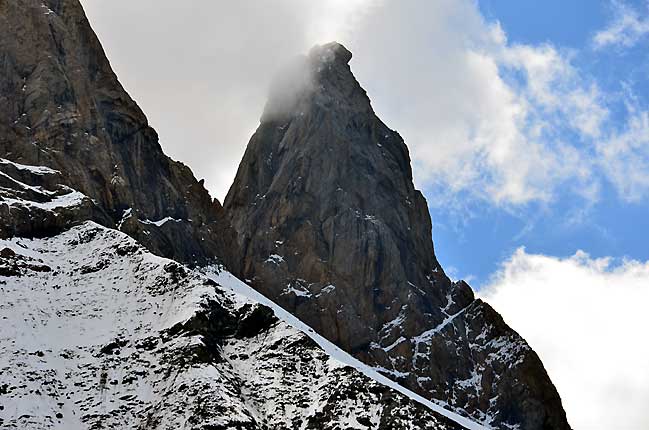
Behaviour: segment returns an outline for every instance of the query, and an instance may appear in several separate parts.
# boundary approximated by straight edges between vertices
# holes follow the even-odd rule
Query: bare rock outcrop
[[[24,205],[0,201],[0,225],[13,227],[3,230],[2,234],[38,235],[48,234],[74,222],[90,219],[112,227],[119,227],[158,254],[190,263],[203,263],[216,257],[227,260],[224,250],[229,248],[232,239],[221,204],[210,197],[202,182],[197,181],[188,167],[167,157],[159,146],[157,133],[148,125],[146,117],[120,84],[88,22],[78,0],[9,0],[0,2],[0,158],[5,159],[0,165],[0,171],[23,184],[9,187],[15,192],[3,195],[7,201],[27,186],[44,186],[43,193],[66,187],[76,190],[95,203],[96,207],[38,224],[33,223],[38,209],[25,210]],[[17,175],[16,165],[45,166],[56,173],[56,181],[45,184],[33,175]]]

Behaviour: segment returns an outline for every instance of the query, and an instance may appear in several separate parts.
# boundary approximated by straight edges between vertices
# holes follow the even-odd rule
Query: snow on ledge
[[[28,171],[34,174],[40,175],[53,174],[57,174],[61,172],[44,166],[33,166],[16,163],[6,159],[0,158],[0,164],[10,165],[19,170],[24,171]]]
[[[66,208],[71,208],[80,206],[87,197],[87,196],[76,190],[69,189],[69,193],[58,196],[47,202],[35,202],[33,201],[15,198],[4,198],[0,203],[7,203],[10,207],[23,206],[29,208],[38,208],[44,210],[52,210]]]
[[[172,221],[170,222],[174,222],[179,223],[184,221],[181,219],[176,219],[168,216],[160,220],[154,221],[146,219],[145,220],[141,220],[139,221],[143,224],[150,225],[154,225],[158,227],[160,227],[166,223]]]
[[[279,265],[285,261],[283,257],[277,254],[272,254],[268,256],[264,263],[270,263],[274,264]]]

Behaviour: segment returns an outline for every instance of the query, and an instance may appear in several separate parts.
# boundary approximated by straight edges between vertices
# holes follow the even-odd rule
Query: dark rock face
[[[149,126],[145,116],[119,83],[77,0],[8,0],[0,2],[0,158],[24,165],[46,166],[56,171],[57,177],[39,178],[19,176],[11,163],[3,162],[0,166],[4,181],[20,181],[22,185],[12,184],[13,192],[0,201],[0,223],[3,236],[48,234],[85,219],[91,219],[111,227],[117,226],[158,254],[190,263],[201,263],[216,257],[226,257],[222,252],[233,238],[225,224],[222,206],[210,197],[202,183],[197,181],[188,167],[165,156],[161,149],[156,132]],[[53,191],[60,193],[63,186],[77,190],[89,198],[83,209],[56,219],[33,222],[40,212],[32,205],[31,209],[2,203],[26,189],[23,185],[44,187],[44,192]],[[90,198],[96,206],[91,209]]]
[[[240,277],[251,281],[254,287],[296,315],[333,342],[383,371],[416,392],[445,402],[479,420],[504,429],[518,425],[525,429],[569,429],[560,398],[537,356],[489,305],[475,299],[468,284],[449,280],[434,256],[429,212],[423,195],[413,187],[409,153],[401,137],[376,118],[367,96],[347,66],[352,54],[338,43],[319,46],[287,68],[275,84],[258,129],[250,141],[235,180],[224,205],[239,240],[241,261]]]

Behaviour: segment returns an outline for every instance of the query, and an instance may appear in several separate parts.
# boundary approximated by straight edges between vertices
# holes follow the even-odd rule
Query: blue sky
[[[434,222],[434,237],[438,258],[453,276],[468,278],[474,287],[480,288],[506,259],[519,247],[524,246],[527,252],[565,257],[572,255],[578,250],[582,250],[594,257],[612,257],[618,259],[648,260],[649,202],[643,198],[630,201],[622,197],[609,181],[604,178],[599,181],[600,191],[595,199],[584,199],[568,189],[559,188],[550,201],[528,203],[514,207],[504,207],[466,198],[464,208],[431,207],[431,212]],[[482,14],[488,21],[498,21],[507,35],[510,44],[518,43],[532,45],[550,44],[570,56],[571,63],[583,75],[595,81],[605,95],[606,103],[612,112],[607,128],[623,128],[628,116],[624,106],[623,92],[632,92],[638,106],[645,107],[649,104],[649,57],[646,40],[642,38],[635,44],[627,47],[613,46],[602,49],[596,48],[593,41],[595,36],[615,20],[617,12],[613,3],[581,0],[565,1],[523,1],[483,0],[479,2]],[[579,136],[567,132],[562,136],[587,152],[590,141],[582,142]],[[626,7],[634,9],[646,17],[647,2],[626,2]]]
[[[498,0],[480,0],[478,4],[482,13],[487,20],[499,20],[511,38],[522,43],[535,44],[549,42],[556,44],[577,48],[582,48],[588,45],[595,32],[605,27],[610,17],[610,4],[605,2],[593,0],[547,0],[543,1],[525,0],[518,1]]]
[[[509,258],[516,249],[522,246],[530,253],[568,257],[580,249],[595,257],[615,257],[621,259],[628,258],[645,261],[649,259],[649,250],[647,234],[649,230],[649,208],[647,204],[627,203],[620,200],[614,191],[607,187],[601,201],[592,206],[581,221],[574,223],[568,222],[566,215],[584,205],[570,195],[546,208],[540,208],[536,205],[520,209],[515,213],[485,205],[476,205],[471,215],[452,213],[436,207],[431,210],[434,223],[433,235],[438,258],[452,277],[468,279],[473,287],[478,289],[485,284],[503,261]]]

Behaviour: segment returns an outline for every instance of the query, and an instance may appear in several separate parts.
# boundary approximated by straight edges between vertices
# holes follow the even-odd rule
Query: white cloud
[[[552,45],[547,44],[538,46],[523,45],[503,46],[503,67],[513,68],[523,72],[526,78],[525,83],[519,90],[538,109],[536,121],[541,124],[544,117],[559,114],[567,121],[565,125],[587,137],[598,137],[601,133],[601,127],[608,115],[600,90],[595,82],[582,75],[570,62],[568,54],[563,55]],[[555,123],[560,122],[558,118],[551,118]]]
[[[644,37],[649,34],[649,17],[643,16],[640,11],[619,0],[614,0],[611,4],[615,17],[608,27],[596,33],[593,39],[594,46],[598,49],[610,46],[630,47],[636,44]]]
[[[608,176],[625,200],[633,202],[639,202],[649,195],[649,111],[639,110],[631,106],[629,106],[630,116],[626,125],[621,131],[613,133],[605,140],[598,143],[597,148],[602,169],[606,171]]]
[[[403,7],[413,2],[387,4],[368,15],[367,22],[351,38],[352,50],[358,54],[352,65],[360,80],[367,88],[375,108],[388,124],[401,132],[410,148],[416,165],[415,177],[419,186],[436,185],[434,192],[466,192],[495,204],[520,205],[534,200],[551,201],[559,186],[569,181],[575,190],[592,189],[597,180],[592,170],[593,164],[589,154],[580,147],[581,141],[571,142],[562,136],[568,131],[591,139],[600,136],[608,112],[597,84],[584,76],[571,64],[569,55],[548,44],[536,46],[509,43],[499,24],[485,22],[473,2],[439,1],[418,4],[418,8]],[[386,78],[379,80],[377,71]]]
[[[610,258],[595,259],[582,252],[565,259],[541,255],[528,254],[521,248],[515,252],[480,295],[497,309],[503,316],[530,344],[537,351],[560,393],[571,424],[575,429],[606,429],[635,430],[649,427],[649,416],[646,412],[646,406],[649,402],[649,344],[646,332],[649,325],[649,262],[626,261],[614,266]]]
[[[602,179],[610,180],[627,199],[643,194],[649,187],[640,174],[621,179],[615,173],[646,162],[633,157],[645,154],[637,149],[616,160],[621,170],[608,169],[605,146],[624,137],[622,127],[612,127],[607,98],[595,81],[573,65],[573,54],[549,44],[536,46],[511,43],[498,23],[486,22],[472,0],[455,0],[386,2],[382,0],[328,0],[320,2],[278,0],[266,8],[253,1],[234,2],[197,0],[190,5],[169,0],[114,1],[82,0],[124,85],[142,106],[161,137],[161,144],[172,157],[187,162],[218,198],[223,198],[232,180],[248,139],[257,125],[272,76],[290,57],[307,51],[314,44],[337,39],[353,50],[352,68],[370,96],[380,117],[403,135],[412,152],[416,184],[431,191],[433,204],[445,205],[458,194],[508,208],[535,201],[552,202],[559,192],[573,192],[588,200],[596,200]]]

